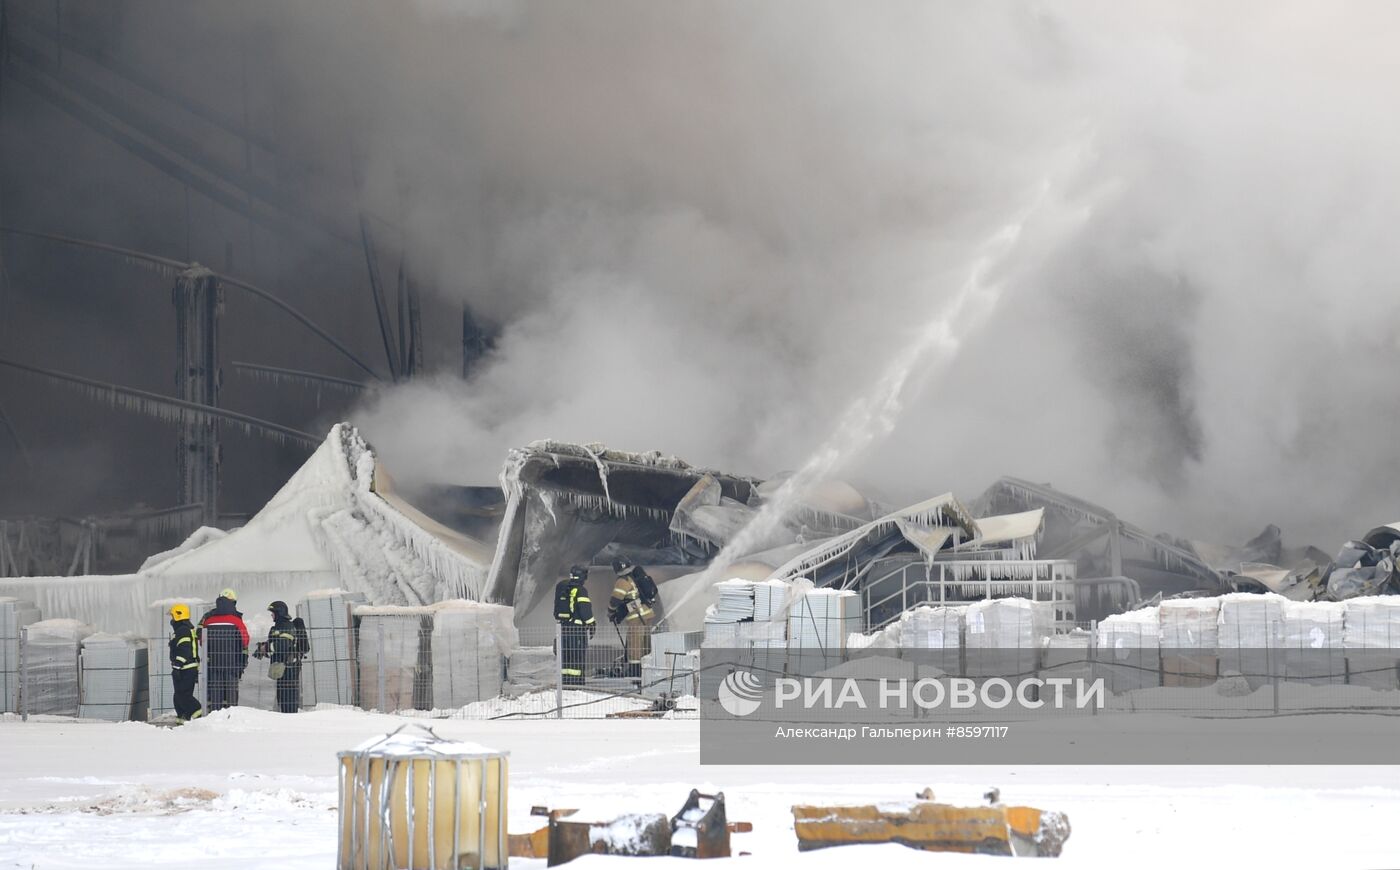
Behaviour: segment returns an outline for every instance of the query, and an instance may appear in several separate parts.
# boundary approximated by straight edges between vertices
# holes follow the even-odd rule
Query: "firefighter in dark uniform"
[[[658,594],[655,582],[641,569],[624,557],[616,559],[612,563],[616,581],[609,600],[609,618],[623,636],[627,663],[626,677],[640,678],[642,658],[650,652],[650,628],[655,620],[651,605],[655,603]]]
[[[169,655],[173,688],[173,705],[178,719],[183,722],[202,715],[202,708],[195,695],[200,663],[198,642],[195,629],[190,620],[190,610],[186,604],[175,604],[170,609],[170,624],[172,633],[169,643]]]
[[[577,565],[572,567],[567,578],[555,585],[556,619],[561,627],[561,684],[568,686],[584,685],[584,670],[588,641],[597,631],[590,598],[584,585],[588,575],[588,568]]]
[[[238,705],[239,683],[248,661],[249,634],[241,613],[236,608],[236,593],[231,589],[225,589],[215,602],[215,607],[202,617],[199,626],[199,634],[203,647],[202,659],[206,670],[207,699],[210,712]]]
[[[297,713],[300,707],[302,658],[310,649],[303,620],[299,617],[292,620],[286,603],[279,600],[271,603],[268,607],[273,616],[274,622],[265,641],[259,644],[254,653],[255,658],[269,658],[268,676],[276,681],[276,696],[279,710],[283,713]]]

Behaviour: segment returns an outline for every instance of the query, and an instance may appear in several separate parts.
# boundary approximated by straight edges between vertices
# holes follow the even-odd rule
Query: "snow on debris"
[[[471,742],[445,740],[420,727],[413,726],[394,733],[371,738],[354,747],[352,751],[358,753],[369,753],[376,756],[403,757],[414,757],[426,755],[435,755],[459,757],[501,756],[509,754]]]

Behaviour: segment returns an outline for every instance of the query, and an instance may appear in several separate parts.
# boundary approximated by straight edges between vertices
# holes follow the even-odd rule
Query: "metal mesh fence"
[[[307,626],[308,649],[280,664],[256,654],[261,637],[253,637],[251,656],[218,657],[205,649],[190,691],[203,712],[234,705],[288,713],[333,704],[419,717],[475,719],[695,717],[727,672],[701,666],[701,649],[746,649],[767,668],[787,674],[840,673],[842,668],[870,660],[903,660],[981,679],[993,674],[978,655],[1007,655],[1010,643],[987,644],[956,612],[931,612],[910,620],[890,646],[865,647],[847,613],[824,617],[808,609],[783,621],[709,622],[704,631],[678,632],[602,620],[592,627],[548,626],[501,630],[467,611],[375,608],[358,617],[348,602],[329,618]],[[1014,646],[1017,666],[1007,671],[999,661],[995,674],[1104,679],[1110,696],[1152,689],[1204,689],[1241,700],[1212,706],[1214,714],[1270,715],[1332,707],[1400,711],[1400,636],[1391,615],[1357,608],[1344,627],[1334,618],[1279,623],[1287,629],[1255,633],[1250,612],[1206,620],[1214,634],[1168,633],[1175,638],[1195,638],[1195,646],[1162,647],[1157,623],[1145,624],[1141,636],[1102,623]],[[82,626],[33,624],[0,634],[0,714],[79,716],[165,720],[177,713],[167,621],[157,621],[144,643],[119,644],[99,663]],[[1207,701],[1189,694],[1160,694],[1132,699],[1162,712],[1197,713]],[[1329,687],[1330,693],[1299,691],[1300,686]]]

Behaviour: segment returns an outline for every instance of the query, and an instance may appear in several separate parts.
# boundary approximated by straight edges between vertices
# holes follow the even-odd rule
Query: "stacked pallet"
[[[517,635],[513,623],[513,609],[505,606],[459,600],[434,604],[431,630],[432,708],[455,709],[467,704],[500,696],[503,690],[505,658],[517,644]]]
[[[1344,604],[1343,644],[1349,683],[1381,690],[1397,689],[1397,660],[1400,656],[1400,596],[1370,596],[1348,600]]]
[[[429,607],[383,606],[361,606],[354,609],[354,616],[359,619],[359,699],[361,708],[386,712],[408,709],[431,709],[431,681],[433,610]]]
[[[30,602],[11,597],[0,597],[0,713],[19,712],[20,674],[20,640],[21,630],[41,619],[40,611]]]
[[[860,598],[855,592],[823,588],[811,590],[793,602],[788,614],[786,629],[788,649],[814,650],[823,654],[840,653],[846,649],[849,635],[859,633],[864,625],[860,605]]]
[[[145,639],[124,635],[100,633],[91,635],[83,640],[81,648],[81,678],[78,717],[111,721],[142,721],[146,719],[148,699],[148,648]]]
[[[641,665],[641,690],[643,694],[655,697],[696,694],[694,679],[698,664],[698,652],[689,648],[689,633],[671,631],[652,634],[652,651],[644,656]]]
[[[754,583],[741,579],[730,579],[715,584],[716,603],[707,608],[703,621],[704,645],[710,647],[727,647],[734,648],[747,646],[751,633],[742,629],[741,625],[752,623],[754,616]]]
[[[556,652],[552,647],[518,647],[510,651],[506,664],[506,680],[503,686],[503,693],[512,697],[518,696],[526,693],[556,687],[559,677],[559,664]]]
[[[1038,670],[1041,650],[1045,640],[1054,633],[1054,614],[1050,603],[1017,598],[978,600],[967,607],[965,617],[965,669],[968,676],[1007,677],[1032,674]]]
[[[963,670],[962,654],[964,623],[966,607],[921,606],[904,614],[896,625],[898,644],[905,658],[936,669],[945,674],[961,674]]]
[[[27,627],[24,649],[23,688],[26,698],[26,709],[30,714],[76,716],[78,712],[80,679],[79,660],[82,641],[94,633],[93,627],[71,619],[51,619],[33,623]]]
[[[1218,655],[1220,598],[1198,598],[1166,600],[1159,607],[1163,684],[1167,687],[1201,687],[1214,683],[1218,672]]]
[[[365,594],[337,589],[312,591],[296,606],[296,614],[305,624],[310,649],[302,663],[302,702],[305,707],[320,704],[351,705],[355,703],[356,652],[353,609],[365,601]]]
[[[147,657],[148,667],[148,716],[153,719],[161,716],[174,714],[172,671],[168,653],[171,634],[169,611],[176,604],[183,604],[190,609],[192,623],[196,623],[211,605],[203,600],[187,598],[157,600],[149,605],[147,635],[149,642]],[[204,662],[201,662],[195,694],[201,705],[205,706]]]
[[[1235,672],[1243,676],[1252,690],[1274,682],[1283,675],[1282,630],[1286,599],[1276,594],[1233,593],[1219,597],[1220,604],[1217,645],[1220,673]]]
[[[1285,679],[1318,684],[1341,683],[1345,682],[1346,668],[1344,646],[1344,625],[1345,609],[1343,604],[1334,602],[1305,602],[1285,601],[1281,626],[1282,670]]]
[[[1104,677],[1109,691],[1119,693],[1144,688],[1153,688],[1161,686],[1161,618],[1157,606],[1109,616],[1099,623],[1095,655],[1095,675]]]

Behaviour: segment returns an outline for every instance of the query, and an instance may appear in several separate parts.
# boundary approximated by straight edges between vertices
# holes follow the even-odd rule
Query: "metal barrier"
[[[921,605],[964,605],[980,600],[1014,596],[1052,603],[1057,627],[1065,631],[1073,627],[1075,619],[1074,579],[1077,565],[1070,560],[1031,560],[1001,561],[990,559],[962,559],[908,562],[871,577],[862,587],[866,630],[875,631],[887,625],[912,608]]]

